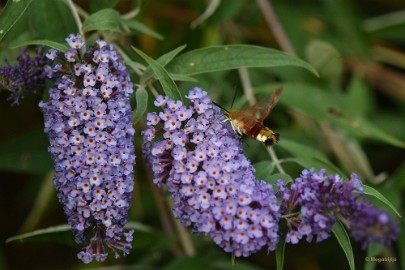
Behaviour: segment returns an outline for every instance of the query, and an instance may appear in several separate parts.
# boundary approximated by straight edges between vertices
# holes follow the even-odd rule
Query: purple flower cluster
[[[6,58],[6,66],[0,68],[0,90],[4,89],[10,91],[10,95],[8,100],[11,104],[11,106],[18,105],[20,100],[24,98],[24,96],[30,93],[35,93],[45,87],[46,77],[44,72],[44,68],[47,63],[43,47],[37,47],[32,58],[30,55],[30,50],[25,48],[17,58],[17,62],[13,67]]]
[[[231,252],[236,256],[247,256],[267,245],[269,250],[274,250],[279,240],[278,229],[278,222],[280,218],[279,207],[271,185],[261,181],[256,181],[253,168],[245,156],[240,141],[228,123],[221,122],[222,114],[218,108],[213,105],[207,93],[198,88],[194,88],[187,96],[191,105],[187,107],[181,103],[160,95],[155,102],[156,106],[161,107],[163,111],[156,113],[152,112],[147,115],[147,129],[142,132],[145,139],[143,150],[144,156],[152,165],[154,183],[160,186],[166,184],[174,200],[174,206],[173,213],[184,225],[191,228],[196,233],[207,234],[221,247],[227,252]]]
[[[399,230],[398,224],[392,220],[387,212],[376,209],[364,196],[361,182],[353,172],[347,182],[338,175],[325,176],[325,170],[320,170],[318,173],[313,170],[304,170],[299,178],[298,177],[289,189],[282,180],[277,182],[279,189],[278,194],[282,201],[282,205],[281,209],[283,217],[287,222],[288,230],[286,241],[293,244],[298,243],[300,239],[305,237],[309,243],[316,236],[317,243],[329,237],[333,226],[337,220],[343,223],[353,238],[357,241],[361,243],[364,249],[372,242],[388,245],[395,240]]]
[[[49,101],[40,103],[40,107],[45,115],[45,132],[49,135],[50,145],[49,149],[55,165],[54,184],[58,192],[59,201],[64,205],[64,210],[78,243],[88,245],[78,256],[83,262],[88,263],[93,260],[102,261],[108,256],[107,248],[113,250],[117,258],[119,249],[126,255],[131,247],[132,231],[126,233],[123,228],[127,221],[128,210],[131,205],[131,194],[134,185],[133,176],[133,169],[135,158],[133,141],[135,132],[132,123],[132,112],[128,99],[133,91],[128,72],[121,59],[112,45],[100,40],[83,54],[79,51],[84,43],[80,36],[72,34],[66,39],[71,48],[64,55],[52,49],[47,53],[47,57],[54,61],[54,66],[46,68],[47,75],[55,82],[55,87],[49,90]],[[85,238],[87,234],[93,235],[89,240]]]
[[[158,95],[154,105],[161,108],[161,112],[152,112],[147,115],[147,127],[142,133],[144,138],[143,155],[152,166],[154,183],[160,187],[165,184],[172,196],[174,203],[173,215],[196,233],[209,235],[220,247],[236,256],[247,256],[267,246],[269,250],[274,250],[281,236],[285,234],[287,243],[295,244],[305,237],[309,243],[315,236],[317,241],[321,241],[329,237],[333,227],[338,220],[344,224],[352,236],[365,247],[372,242],[376,242],[387,245],[394,241],[399,231],[398,226],[386,212],[376,209],[364,196],[361,183],[353,173],[347,182],[337,175],[326,176],[324,171],[305,170],[289,187],[282,179],[277,182],[278,190],[275,195],[271,184],[255,179],[253,168],[245,156],[240,140],[228,123],[223,122],[224,117],[219,108],[214,106],[209,96],[199,88],[193,88],[186,97],[190,100],[190,106],[186,106],[181,102]],[[285,227],[279,224],[286,221]]]

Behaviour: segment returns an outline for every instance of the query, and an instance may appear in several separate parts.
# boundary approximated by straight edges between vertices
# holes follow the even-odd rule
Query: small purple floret
[[[278,195],[282,200],[282,211],[288,227],[287,242],[294,244],[299,242],[300,238],[305,238],[310,243],[315,236],[317,242],[321,241],[327,238],[331,235],[332,228],[338,219],[346,227],[350,235],[365,248],[371,243],[379,243],[385,245],[391,244],[396,238],[399,232],[399,226],[385,211],[376,209],[364,196],[361,182],[353,172],[347,182],[338,175],[325,175],[325,170],[321,169],[318,173],[313,170],[304,170],[299,178],[288,189],[283,181],[278,182],[279,191]]]
[[[47,74],[55,83],[55,87],[49,90],[49,101],[38,104],[45,115],[45,132],[49,135],[50,145],[49,149],[55,165],[55,176],[53,181],[58,193],[59,200],[64,206],[64,210],[75,236],[77,242],[88,246],[77,256],[87,264],[93,260],[104,261],[107,257],[109,248],[114,251],[116,258],[119,250],[127,255],[131,247],[132,231],[126,233],[124,229],[131,204],[131,194],[134,184],[133,168],[135,161],[133,140],[135,131],[132,125],[132,112],[129,102],[129,98],[133,90],[128,71],[112,45],[99,41],[81,56],[80,49],[84,43],[79,35],[72,34],[67,39],[71,49],[64,55],[51,49],[48,56],[56,61]],[[92,235],[90,239],[85,238],[87,234]]]
[[[46,72],[43,70],[47,63],[43,47],[37,47],[33,53],[33,56],[30,55],[30,50],[26,49],[22,50],[20,55],[17,58],[17,62],[13,67],[6,59],[5,61],[7,66],[3,67],[0,67],[0,89],[4,89],[10,91],[10,95],[8,99],[12,106],[18,105],[21,99],[22,99],[28,94],[34,94],[45,88],[46,78]]]
[[[152,165],[154,183],[160,186],[166,183],[174,201],[173,213],[184,225],[191,228],[196,233],[209,235],[215,242],[227,252],[231,252],[236,256],[247,256],[258,251],[265,246],[272,252],[279,240],[278,229],[278,223],[280,216],[276,198],[271,185],[255,179],[254,169],[246,158],[240,141],[228,123],[221,122],[223,116],[219,109],[213,105],[209,96],[199,88],[195,88],[186,96],[190,101],[190,106],[185,106],[179,101],[175,101],[162,96],[157,97],[155,105],[162,108],[161,113],[149,113],[147,117],[147,129],[142,132],[145,140],[143,150],[144,156]]]

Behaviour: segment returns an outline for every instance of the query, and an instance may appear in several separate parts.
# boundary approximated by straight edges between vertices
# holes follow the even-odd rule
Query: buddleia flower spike
[[[154,104],[162,110],[158,113],[151,112],[147,116],[147,127],[143,132],[145,142],[143,149],[144,157],[152,164],[153,182],[159,186],[166,184],[172,196],[174,203],[173,215],[196,233],[209,235],[220,247],[236,256],[248,256],[266,246],[269,251],[274,250],[279,240],[278,229],[278,222],[280,218],[279,207],[271,185],[262,181],[257,181],[254,174],[254,169],[244,153],[241,142],[229,124],[220,120],[223,116],[218,107],[214,106],[209,96],[199,88],[193,88],[186,97],[190,100],[190,106],[186,106],[179,101],[175,101],[163,96],[158,96]]]
[[[49,90],[49,101],[41,102],[39,106],[45,114],[45,129],[50,141],[49,151],[55,164],[55,176],[53,181],[58,193],[59,200],[64,206],[64,211],[72,228],[77,243],[87,245],[77,256],[86,264],[94,260],[103,261],[107,258],[108,250],[112,250],[118,258],[120,251],[127,255],[131,247],[132,231],[124,232],[124,226],[127,222],[128,210],[131,205],[131,195],[134,185],[134,174],[133,169],[135,158],[133,141],[135,132],[131,122],[132,114],[129,98],[133,90],[128,72],[120,56],[115,50],[114,46],[101,40],[82,54],[80,50],[84,43],[80,36],[72,34],[66,39],[71,49],[63,54],[52,49],[46,54],[55,64],[47,68],[47,76],[54,81],[54,87]]]

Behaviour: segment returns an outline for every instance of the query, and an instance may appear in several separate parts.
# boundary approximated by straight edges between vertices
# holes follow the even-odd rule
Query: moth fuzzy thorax
[[[281,88],[275,91],[269,98],[265,98],[261,100],[252,106],[243,108],[240,110],[225,110],[227,118],[226,117],[225,121],[229,121],[233,129],[238,136],[242,136],[245,135],[261,142],[265,143],[266,146],[270,146],[279,141],[279,134],[274,132],[263,124],[264,119],[268,116],[272,109],[277,103],[282,92]]]

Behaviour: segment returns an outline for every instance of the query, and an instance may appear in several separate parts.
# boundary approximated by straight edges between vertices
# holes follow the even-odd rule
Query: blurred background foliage
[[[365,184],[372,186],[384,195],[403,213],[403,197],[405,184],[405,2],[398,0],[318,0],[310,1],[288,0],[257,1],[249,0],[220,1],[152,0],[145,1],[117,0],[75,1],[83,18],[105,8],[114,8],[124,23],[118,26],[113,23],[103,32],[89,22],[86,26],[88,40],[94,39],[96,29],[105,39],[115,42],[134,63],[145,63],[130,47],[135,47],[154,59],[185,44],[184,52],[208,46],[234,44],[248,44],[279,49],[309,62],[320,73],[318,78],[306,70],[295,67],[275,67],[229,70],[193,75],[194,81],[178,82],[181,94],[198,85],[209,92],[217,103],[229,109],[235,87],[239,93],[233,108],[238,108],[282,86],[284,90],[280,103],[266,121],[267,125],[281,134],[281,142],[273,148],[286,171],[294,179],[304,167],[325,167],[331,172],[337,172],[346,175],[356,171]],[[53,233],[36,236],[5,244],[5,240],[16,235],[66,223],[61,206],[58,202],[51,182],[53,164],[47,152],[48,141],[43,131],[43,118],[37,106],[39,96],[26,97],[19,106],[11,108],[6,100],[8,94],[3,91],[0,95],[0,269],[81,269],[85,266],[75,257],[79,247],[74,243],[71,232],[63,226],[55,228]],[[230,255],[223,252],[208,238],[192,235],[173,220],[166,194],[153,187],[150,172],[141,157],[141,130],[145,122],[141,121],[136,124],[137,135],[135,142],[137,151],[136,184],[129,220],[136,222],[129,225],[136,228],[131,254],[117,261],[111,258],[104,263],[91,263],[87,269],[275,269],[275,254],[263,251],[248,258],[236,259],[234,268]],[[15,60],[20,50],[12,46],[32,40],[47,40],[62,42],[68,34],[78,32],[73,16],[64,1],[33,0],[27,10],[0,42],[0,57]],[[285,269],[348,269],[347,259],[336,240],[331,238],[318,244],[286,245]],[[367,251],[361,250],[358,244],[352,242],[357,269],[405,269],[405,264],[401,259],[405,251],[405,237],[402,232],[396,245],[388,248],[374,247]],[[269,155],[263,145],[248,139],[244,145],[248,156],[258,170],[257,175],[271,181],[271,174],[276,173]],[[396,263],[365,263],[365,256],[396,257]],[[8,11],[2,10],[0,24],[1,29]],[[139,76],[134,72],[134,83],[139,83]],[[149,92],[149,105],[154,100]],[[180,240],[186,235],[190,242]],[[2,8],[6,1],[0,1]]]

